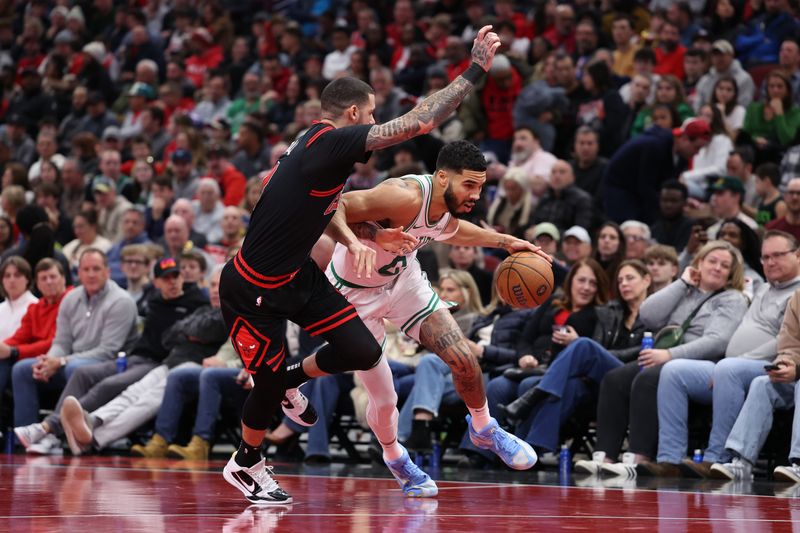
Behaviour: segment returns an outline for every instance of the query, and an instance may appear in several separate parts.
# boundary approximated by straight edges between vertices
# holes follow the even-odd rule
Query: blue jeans
[[[551,451],[557,451],[560,443],[560,428],[572,415],[577,407],[592,395],[592,389],[587,381],[598,385],[608,372],[623,365],[619,359],[608,352],[602,345],[591,339],[579,338],[570,344],[561,352],[548,369],[536,387],[549,395],[546,399],[535,406],[530,416],[521,424],[516,433],[532,445]]]
[[[65,366],[58,369],[52,377],[46,382],[34,380],[32,368],[37,363],[37,358],[25,358],[14,364],[11,371],[14,400],[14,424],[18,427],[35,423],[39,421],[39,392],[47,390],[56,391],[61,391],[72,374],[78,367],[102,362],[98,359],[70,358]]]
[[[441,404],[455,404],[461,400],[456,392],[449,366],[436,354],[430,353],[423,356],[415,369],[413,386],[399,414],[398,425],[398,436],[401,441],[408,439],[411,433],[412,423],[415,410],[424,410],[437,417]]]
[[[203,367],[199,365],[181,365],[171,370],[167,376],[167,382],[162,403],[157,416],[155,426],[156,433],[161,436],[169,443],[173,442],[177,434],[182,413],[185,404],[194,401],[198,394],[198,383]]]
[[[236,415],[240,413],[249,392],[236,382],[236,378],[240,371],[238,368],[205,368],[200,375],[198,405],[193,434],[207,441],[212,440],[216,422],[220,414],[223,398],[236,409]]]
[[[764,366],[768,361],[737,358],[725,358],[717,363],[714,369],[713,380],[714,385],[713,394],[713,424],[705,457],[716,458],[717,462],[727,462],[732,458],[726,448],[725,443],[745,402],[745,398],[753,380],[765,374]]]
[[[752,380],[747,397],[728,437],[725,446],[729,452],[734,452],[754,465],[772,426],[774,409],[789,409],[795,404],[800,387],[796,387],[796,383],[772,383],[765,374]],[[800,410],[796,409],[794,415],[790,458],[800,458],[800,445],[798,431],[800,431]]]
[[[223,397],[234,405],[241,407],[248,392],[235,381],[240,371],[238,368],[204,368],[198,365],[182,365],[169,372],[163,401],[155,425],[156,432],[168,442],[173,442],[177,433],[184,406],[197,398],[197,410],[193,434],[207,441],[212,441],[214,434],[215,425],[219,415]]]
[[[664,365],[658,385],[657,400],[659,424],[659,439],[657,461],[675,464],[679,464],[686,455],[688,446],[688,413],[690,400],[705,405],[712,404],[712,377],[715,365],[714,361],[683,359],[670,360]],[[717,457],[709,450],[703,459],[717,463]]]
[[[0,401],[2,401],[5,391],[8,386],[10,382],[13,364],[14,363],[9,357],[4,359],[0,359]]]

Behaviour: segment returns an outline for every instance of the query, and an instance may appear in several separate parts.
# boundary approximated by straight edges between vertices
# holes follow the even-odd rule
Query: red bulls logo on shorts
[[[244,318],[238,317],[235,322],[231,332],[231,340],[236,351],[242,360],[244,368],[251,373],[255,373],[264,361],[267,352],[271,343],[270,339],[261,334],[248,322]],[[277,371],[284,358],[284,350],[282,346],[278,353],[269,360],[265,362],[273,372]]]

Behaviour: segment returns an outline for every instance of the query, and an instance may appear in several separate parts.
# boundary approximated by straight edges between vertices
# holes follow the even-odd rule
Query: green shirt
[[[770,121],[765,120],[763,114],[765,102],[754,102],[748,106],[743,125],[743,130],[749,134],[752,138],[761,137],[785,147],[792,143],[800,126],[800,107],[794,105],[784,111],[784,115],[777,115]]]

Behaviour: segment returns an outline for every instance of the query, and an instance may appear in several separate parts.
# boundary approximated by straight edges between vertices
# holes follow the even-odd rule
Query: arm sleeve
[[[702,359],[710,359],[722,356],[733,333],[740,323],[747,309],[747,300],[739,291],[729,290],[711,299],[711,316],[708,323],[700,337],[684,344],[669,349],[670,354],[673,359],[683,358]]]
[[[228,171],[224,179],[224,194],[222,201],[225,206],[236,206],[240,204],[244,196],[246,185],[246,178],[239,172]]]
[[[68,355],[69,358],[101,359],[108,354],[114,354],[124,345],[132,329],[135,325],[137,313],[135,303],[132,298],[125,296],[119,298],[107,308],[103,326],[103,332],[98,345],[82,352],[73,353]]]
[[[519,357],[518,352],[512,349],[508,348],[495,346],[490,344],[485,346],[484,349],[483,359],[486,361],[498,366],[510,363],[516,364]]]
[[[782,115],[776,116],[773,121],[777,138],[781,146],[788,146],[794,139],[796,135],[798,126],[797,113],[797,109],[793,106]]]
[[[685,283],[679,279],[675,281],[668,286],[653,294],[646,299],[641,306],[639,314],[639,318],[646,328],[654,333],[667,325],[669,317],[680,302],[686,295],[687,291],[687,287]]]

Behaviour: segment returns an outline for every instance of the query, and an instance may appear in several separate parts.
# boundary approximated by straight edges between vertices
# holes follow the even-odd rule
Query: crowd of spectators
[[[131,452],[143,456],[207,457],[215,438],[214,425],[225,403],[239,409],[249,383],[223,332],[217,287],[220,267],[237,252],[270,168],[321,114],[319,95],[328,82],[343,75],[363,79],[374,88],[378,123],[394,119],[446,85],[469,66],[471,42],[480,26],[491,23],[502,42],[489,73],[450,117],[430,134],[379,152],[353,168],[346,190],[370,188],[386,178],[433,172],[437,153],[446,142],[467,138],[479,146],[489,162],[483,195],[468,219],[528,239],[553,255],[557,292],[536,310],[513,310],[494,294],[492,272],[503,256],[476,248],[432,246],[418,257],[430,278],[449,302],[486,375],[491,413],[545,455],[559,451],[564,423],[588,404],[597,422],[597,452],[577,467],[588,473],[749,477],[769,428],[767,412],[793,406],[800,339],[795,291],[800,285],[800,9],[795,0],[573,1],[456,0],[379,2],[328,0],[260,3],[241,0],[19,0],[0,3],[0,405],[19,442],[30,453],[59,453],[66,441],[75,455],[100,450],[156,418],[154,436]],[[428,449],[443,407],[457,400],[446,364],[397,333],[387,345],[401,406],[400,437],[412,449]],[[310,430],[305,455],[310,460],[330,460],[328,432],[334,413],[350,391],[358,416],[365,400],[352,376],[333,376],[306,386],[322,421]],[[714,416],[704,463],[685,463],[688,402],[713,405]],[[283,446],[308,429],[278,420],[268,439]],[[199,404],[191,442],[178,442],[181,409]],[[794,443],[790,464],[774,474],[800,483],[800,443]],[[286,335],[295,356],[314,348],[290,323]],[[493,462],[464,439],[461,447],[472,465]],[[657,336],[655,349],[639,351],[645,329]],[[127,370],[117,373],[117,353],[126,352]],[[744,424],[764,426],[756,436]]]

